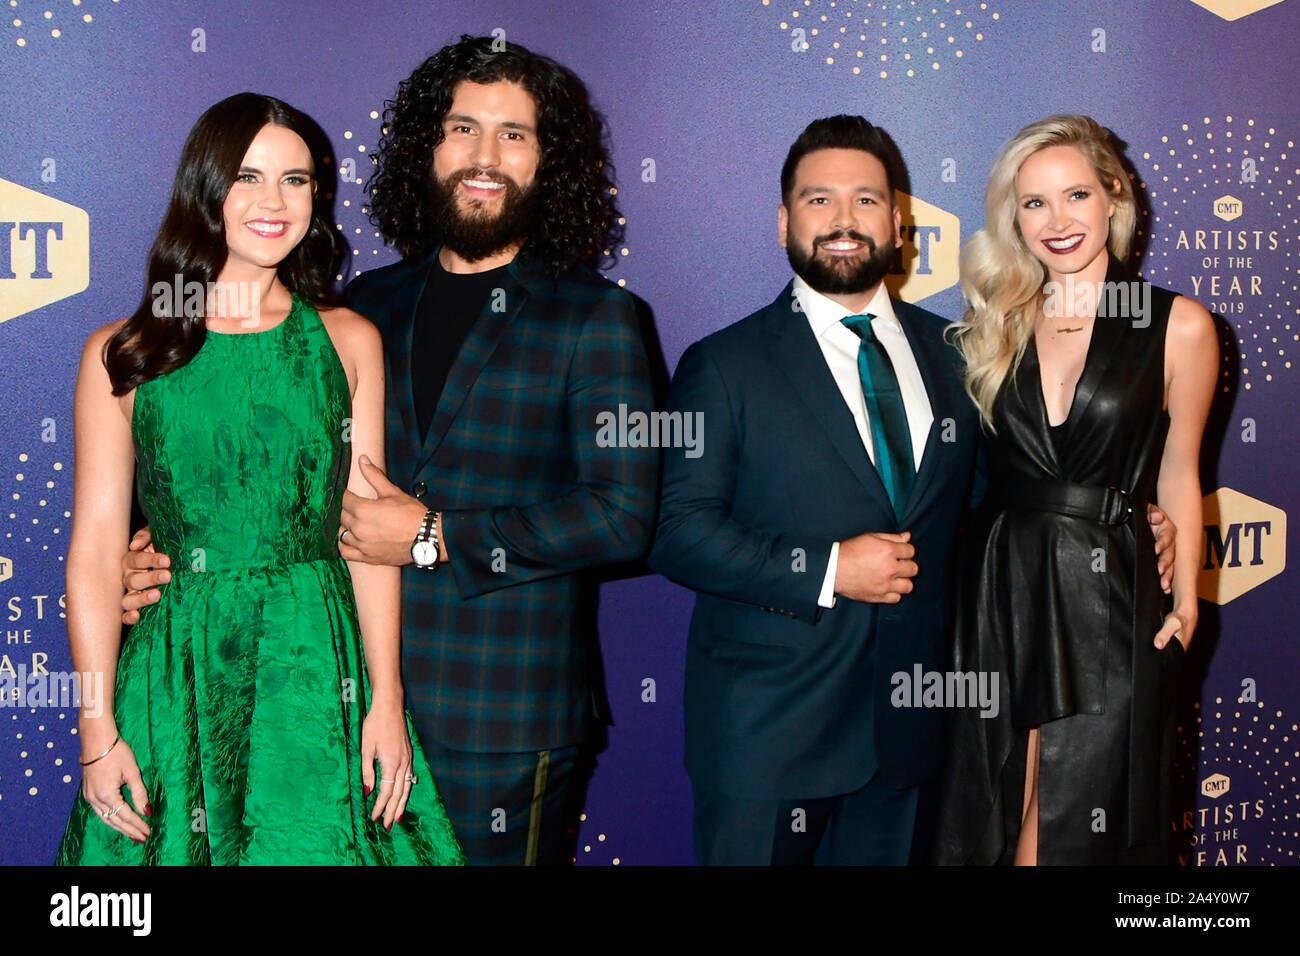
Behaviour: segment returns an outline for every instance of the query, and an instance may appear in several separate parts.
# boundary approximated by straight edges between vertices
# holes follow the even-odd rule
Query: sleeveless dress
[[[137,387],[132,424],[140,499],[158,551],[172,556],[172,580],[124,638],[118,665],[115,710],[121,738],[133,748],[151,804],[150,837],[140,845],[104,824],[79,791],[57,857],[57,864],[308,865],[459,864],[465,862],[409,718],[416,781],[401,822],[388,831],[369,818],[375,795],[364,796],[360,742],[370,696],[350,575],[336,548],[340,506],[350,467],[350,396],[344,371],[317,311],[296,297],[285,321],[267,331],[240,334],[207,333],[203,347],[187,365]]]
[[[1067,419],[1058,429],[1049,426],[1034,341],[1030,341],[1016,375],[1005,382],[992,411],[997,436],[988,436],[989,496],[967,539],[958,608],[955,671],[994,674],[1000,701],[995,715],[982,717],[976,708],[957,709],[953,714],[936,837],[937,862],[948,864],[1011,863],[1022,819],[1028,730],[1040,727],[1039,864],[1166,864],[1174,691],[1184,649],[1176,639],[1158,651],[1152,643],[1166,612],[1146,510],[1154,495],[1169,419],[1163,406],[1165,333],[1174,293],[1151,286],[1145,311],[1102,296],[1084,366]],[[1127,284],[1132,277],[1112,257],[1106,282]]]

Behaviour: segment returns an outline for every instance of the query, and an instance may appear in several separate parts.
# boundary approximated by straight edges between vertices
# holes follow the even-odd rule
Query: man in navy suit
[[[980,433],[975,408],[963,393],[958,353],[941,338],[944,319],[888,296],[882,281],[902,239],[887,147],[880,133],[862,117],[838,116],[815,121],[795,140],[782,171],[778,230],[796,276],[769,306],[689,347],[679,363],[669,398],[669,412],[703,413],[704,455],[665,454],[660,514],[651,567],[698,593],[688,639],[686,674],[686,765],[694,788],[696,857],[704,864],[904,864],[923,849],[928,789],[942,759],[942,708],[891,705],[898,676],[941,671],[946,662],[955,537],[973,487]]]

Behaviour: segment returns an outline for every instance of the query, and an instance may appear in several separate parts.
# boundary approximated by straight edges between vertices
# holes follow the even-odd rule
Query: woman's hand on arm
[[[1181,557],[1175,561],[1172,590],[1175,606],[1154,639],[1156,647],[1162,649],[1175,634],[1187,649],[1198,621],[1197,584],[1197,547],[1190,542],[1198,540],[1203,527],[1200,463],[1201,444],[1219,373],[1219,341],[1213,318],[1197,301],[1178,296],[1171,310],[1166,337],[1165,359],[1168,378],[1168,406],[1170,425],[1160,466],[1157,493],[1161,508],[1189,540],[1184,540]]]
[[[67,557],[67,625],[73,666],[83,681],[92,680],[100,693],[83,695],[79,715],[79,735],[84,766],[82,794],[107,824],[141,843],[150,830],[121,796],[121,787],[129,785],[135,806],[144,811],[149,800],[130,743],[118,739],[113,700],[120,646],[119,606],[123,595],[120,542],[128,536],[134,459],[128,408],[130,400],[114,396],[102,358],[104,345],[122,323],[113,323],[92,332],[83,350],[74,403],[75,462],[73,522]]]

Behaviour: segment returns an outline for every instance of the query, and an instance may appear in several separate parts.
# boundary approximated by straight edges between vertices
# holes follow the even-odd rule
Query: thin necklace
[[[1082,325],[1070,327],[1051,326],[1051,330],[1054,335],[1059,333],[1064,334],[1075,333],[1084,330],[1088,324],[1086,320]]]

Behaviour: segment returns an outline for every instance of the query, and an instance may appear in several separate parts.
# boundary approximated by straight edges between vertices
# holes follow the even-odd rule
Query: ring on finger
[[[414,774],[410,772],[405,773],[405,782],[410,784],[414,784],[418,782],[418,777]]]
[[[389,779],[381,779],[381,784],[391,784],[395,782],[395,780]]]

